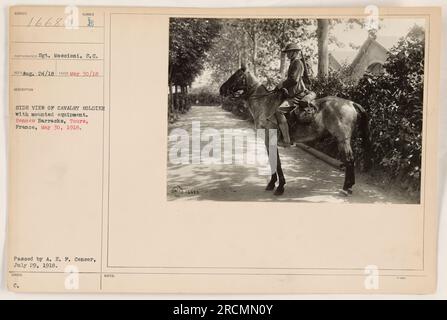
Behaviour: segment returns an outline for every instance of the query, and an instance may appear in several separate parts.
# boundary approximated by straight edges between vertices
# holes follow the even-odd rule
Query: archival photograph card
[[[433,7],[283,8],[241,8],[235,9],[12,6],[9,19],[9,140],[8,289],[19,292],[115,292],[257,294],[320,293],[385,293],[422,294],[436,291],[437,221],[437,168],[441,10]]]

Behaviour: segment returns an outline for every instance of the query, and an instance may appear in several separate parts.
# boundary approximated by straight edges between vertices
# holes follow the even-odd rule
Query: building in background
[[[357,52],[335,51],[329,53],[329,68],[333,71],[338,71],[342,69],[342,64],[349,65],[348,73],[349,78],[357,82],[367,71],[374,74],[379,74],[383,72],[383,66],[388,56],[388,50],[374,38],[368,37],[363,44],[362,44]],[[339,57],[339,60],[335,57]],[[338,62],[343,61],[342,63]]]
[[[353,80],[357,80],[361,78],[364,74],[367,71],[374,74],[379,74],[383,72],[383,66],[388,56],[388,50],[377,41],[371,37],[368,37],[364,44],[360,47],[359,51],[350,66],[350,76]]]
[[[341,65],[337,60],[332,54],[333,53],[329,53],[329,69],[332,71],[337,71],[341,69]]]

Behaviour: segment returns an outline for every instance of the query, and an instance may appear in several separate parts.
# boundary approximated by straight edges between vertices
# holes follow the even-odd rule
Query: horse
[[[371,143],[369,121],[369,116],[362,106],[352,101],[334,96],[329,96],[316,99],[312,102],[317,109],[311,123],[301,124],[288,123],[293,128],[291,136],[295,142],[308,142],[322,137],[326,135],[331,135],[336,138],[345,171],[343,187],[340,191],[344,196],[352,195],[352,188],[355,183],[355,163],[354,154],[350,144],[355,128],[359,129],[365,156],[365,171],[371,167]],[[288,98],[279,90],[267,90],[245,66],[242,66],[222,84],[219,91],[221,96],[225,97],[242,98],[253,118],[255,129],[278,129],[278,124],[275,114],[280,106]],[[273,191],[278,180],[278,186],[273,194],[282,195],[285,190],[284,186],[286,182],[282,168],[278,149],[276,149],[276,159],[269,157],[271,165],[276,161],[276,171],[273,167],[271,178],[264,190]],[[269,142],[267,137],[265,142],[268,153],[269,147]]]

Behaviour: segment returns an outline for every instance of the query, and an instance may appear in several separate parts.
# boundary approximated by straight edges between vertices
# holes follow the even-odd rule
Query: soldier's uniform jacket
[[[304,71],[304,67],[302,63],[299,58],[294,58],[296,59],[291,60],[288,70],[287,75],[287,79],[282,83],[282,87],[286,88],[289,94],[289,98],[295,97],[297,95],[307,90],[305,86],[302,78]]]

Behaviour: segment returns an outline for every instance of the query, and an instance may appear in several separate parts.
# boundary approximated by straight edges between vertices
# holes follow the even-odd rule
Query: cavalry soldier
[[[282,52],[286,53],[287,57],[290,61],[286,79],[278,84],[276,88],[282,91],[289,104],[294,110],[295,114],[299,113],[299,101],[302,101],[309,105],[316,97],[315,93],[306,89],[303,79],[304,71],[304,67],[303,63],[298,56],[300,50],[297,45],[293,43],[288,43]],[[291,145],[288,123],[283,111],[277,110],[275,114],[283,137],[284,146],[286,147]]]

